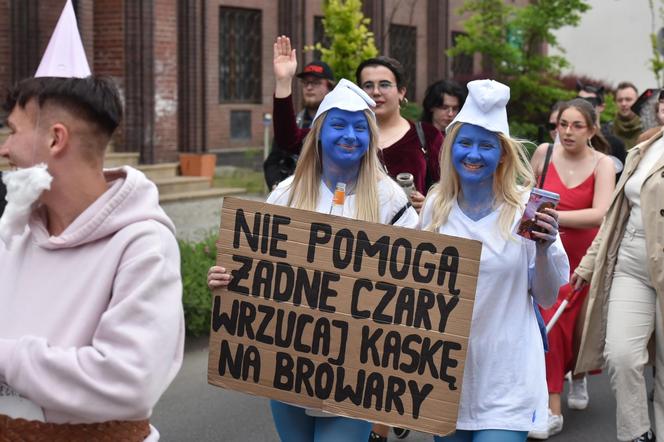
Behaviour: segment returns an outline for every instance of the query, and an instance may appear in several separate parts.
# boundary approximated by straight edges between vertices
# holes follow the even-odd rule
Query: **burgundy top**
[[[428,165],[432,184],[440,180],[439,158],[443,139],[442,133],[429,123],[422,122],[422,126],[425,137],[428,156],[428,164],[425,160],[414,123],[409,121],[410,129],[403,137],[393,144],[379,151],[379,158],[392,178],[402,172],[410,172],[414,177],[414,183],[417,190],[421,193],[426,195],[426,169]],[[292,100],[292,96],[284,98],[274,98],[273,104],[274,134],[276,143],[280,148],[295,154],[299,154],[304,137],[308,134],[309,129],[297,128]]]

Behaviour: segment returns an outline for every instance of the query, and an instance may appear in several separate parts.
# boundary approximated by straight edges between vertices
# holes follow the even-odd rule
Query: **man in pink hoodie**
[[[122,109],[117,88],[108,80],[90,76],[83,78],[40,77],[23,80],[10,91],[6,104],[10,136],[0,148],[0,155],[8,159],[19,175],[42,163],[52,178],[50,189],[38,192],[37,200],[28,208],[27,221],[13,232],[8,247],[0,241],[0,435],[21,439],[28,434],[39,440],[158,440],[158,433],[148,422],[153,407],[179,370],[183,354],[184,329],[179,254],[173,224],[159,206],[157,188],[142,173],[130,167],[103,170],[104,150],[121,119]],[[11,171],[7,176],[9,211],[13,189]],[[10,213],[21,212],[20,206]]]

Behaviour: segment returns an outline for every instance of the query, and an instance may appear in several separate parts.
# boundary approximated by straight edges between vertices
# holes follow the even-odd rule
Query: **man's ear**
[[[70,135],[67,127],[61,123],[56,123],[51,126],[49,136],[50,134],[50,140],[49,151],[51,156],[59,156],[63,154],[69,146],[69,139]]]

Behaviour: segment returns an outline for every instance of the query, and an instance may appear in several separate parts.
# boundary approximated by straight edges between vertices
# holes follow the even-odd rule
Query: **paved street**
[[[162,440],[166,442],[180,442],[189,441],[202,442],[213,441],[217,442],[278,441],[271,419],[268,403],[265,399],[212,387],[207,384],[207,342],[201,339],[188,342],[185,362],[179,375],[156,407],[152,421],[162,434]],[[564,411],[565,421],[564,433],[549,440],[571,442],[598,442],[615,441],[615,402],[609,387],[607,375],[603,374],[590,377],[589,387],[591,399],[589,407],[586,411]],[[406,438],[406,442],[418,442],[431,441],[430,435],[414,434]]]

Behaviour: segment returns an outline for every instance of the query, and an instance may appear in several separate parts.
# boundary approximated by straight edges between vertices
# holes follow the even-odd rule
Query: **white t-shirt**
[[[399,185],[390,178],[384,178],[378,182],[378,191],[380,211],[380,223],[384,224],[388,224],[399,210],[403,208],[408,202],[406,195]],[[288,201],[290,194],[293,177],[291,176],[280,183],[267,198],[266,202],[272,204],[284,206],[288,205]],[[319,200],[317,205],[316,212],[323,213],[329,213],[332,203],[333,193],[321,180],[319,191]],[[413,228],[417,225],[418,219],[417,213],[412,207],[408,207],[394,224],[396,226]],[[356,198],[355,194],[347,194],[345,198],[343,213],[345,217],[352,218],[356,211]]]
[[[543,345],[534,311],[532,298],[529,294],[530,281],[535,262],[536,243],[515,234],[508,241],[500,234],[498,222],[500,207],[480,220],[475,221],[466,216],[455,202],[446,223],[439,229],[439,233],[481,241],[483,245],[474,306],[457,423],[457,429],[466,430],[498,429],[518,431],[543,430],[547,427],[548,396]],[[555,264],[562,286],[569,275],[569,264],[559,237],[548,249],[549,258]],[[426,200],[419,223],[423,228],[430,224],[432,213],[430,200]],[[518,213],[511,228],[512,233],[522,213]]]
[[[408,204],[408,199],[400,186],[391,179],[386,177],[378,181],[378,192],[380,212],[380,223],[388,224],[399,211]],[[293,175],[278,184],[268,197],[265,202],[276,205],[287,206],[292,187]],[[333,198],[333,193],[321,180],[319,191],[319,200],[317,205],[316,212],[323,213],[329,213]],[[418,215],[413,207],[409,206],[393,225],[402,227],[415,228],[418,222]],[[355,204],[356,200],[355,194],[347,194],[344,201],[343,216],[353,218],[356,208]],[[337,417],[333,414],[313,409],[306,409],[307,415],[318,417]]]
[[[624,193],[630,204],[630,215],[628,221],[628,230],[644,233],[640,196],[641,189],[649,173],[664,154],[664,138],[660,138],[651,145],[641,159],[635,171],[632,175],[626,182],[624,188]]]

